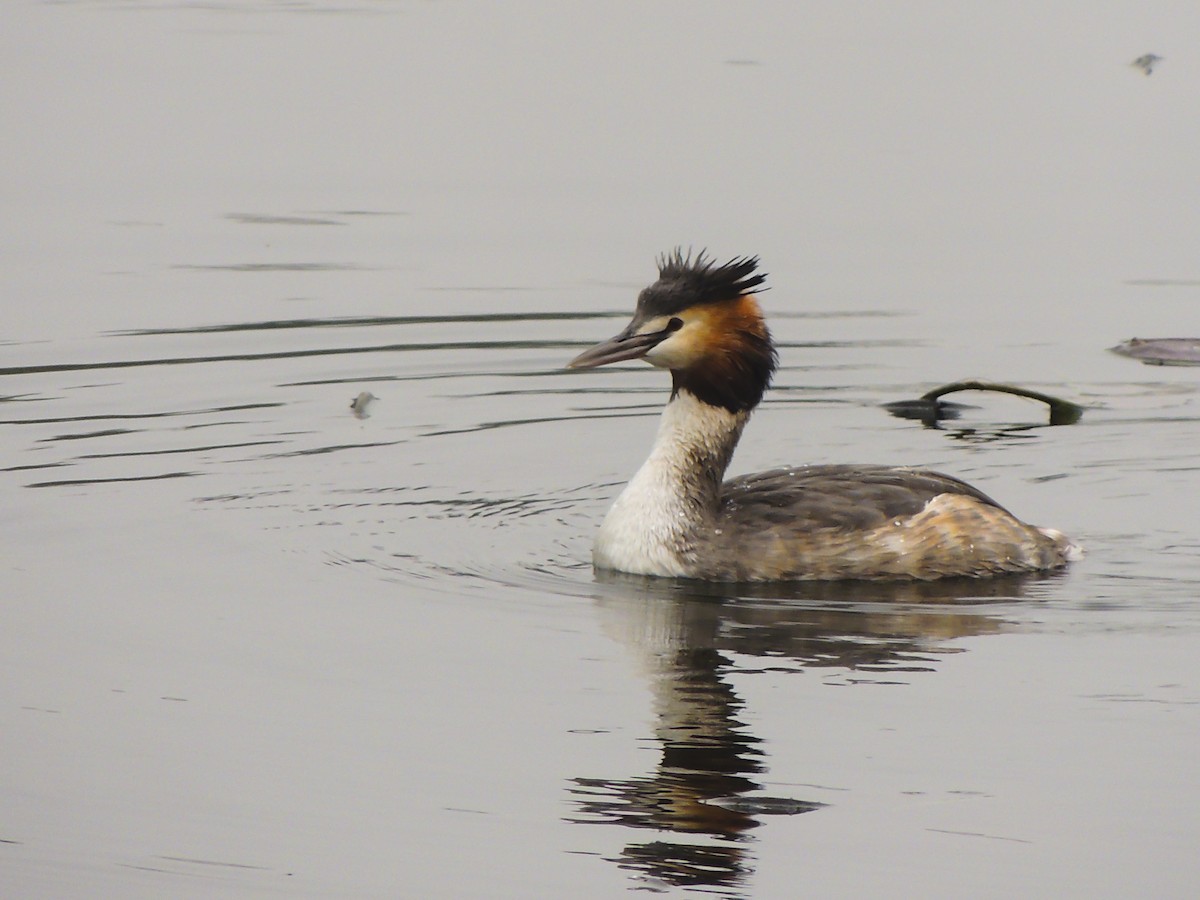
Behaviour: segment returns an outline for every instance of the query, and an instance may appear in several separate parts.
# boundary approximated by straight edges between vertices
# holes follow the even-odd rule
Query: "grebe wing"
[[[805,530],[829,529],[850,531],[875,528],[889,521],[916,515],[936,496],[948,494],[965,496],[1005,512],[1001,506],[985,494],[959,479],[933,471],[900,467],[860,465],[818,465],[780,468],[738,477],[724,483],[721,495],[722,512],[747,522],[758,520],[765,525],[785,521]]]

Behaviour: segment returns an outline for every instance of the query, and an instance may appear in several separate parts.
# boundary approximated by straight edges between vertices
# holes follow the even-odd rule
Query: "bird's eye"
[[[680,318],[676,317],[672,317],[668,322],[664,330],[666,332],[671,333],[680,330],[684,324]]]

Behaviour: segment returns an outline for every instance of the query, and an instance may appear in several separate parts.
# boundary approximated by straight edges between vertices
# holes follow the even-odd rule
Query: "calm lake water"
[[[1193,896],[1200,873],[1200,512],[1200,369],[1149,367],[1105,351],[1128,337],[1195,337],[1200,330],[1200,134],[1196,4],[983,9],[955,4],[512,3],[66,1],[8,3],[3,12],[3,295],[0,319],[0,667],[0,882],[10,897],[618,897],[628,892],[725,897]],[[1028,520],[1068,531],[1089,553],[1067,572],[1036,579],[927,586],[768,586],[744,590],[593,576],[589,543],[609,502],[645,456],[669,385],[662,374],[639,364],[580,374],[561,367],[582,348],[621,329],[660,252],[679,246],[761,256],[783,368],[734,460],[734,474],[786,463],[852,461],[928,465],[971,480]],[[1078,425],[1048,427],[1044,407],[1007,396],[956,395],[969,408],[936,428],[889,416],[881,406],[965,377],[1014,383],[1084,405]],[[1165,57],[1150,77],[1127,63],[1147,51]],[[359,417],[349,405],[363,391],[377,397]]]

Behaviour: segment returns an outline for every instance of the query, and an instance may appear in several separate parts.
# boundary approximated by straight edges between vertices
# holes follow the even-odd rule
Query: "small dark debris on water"
[[[1046,404],[1049,408],[1049,425],[1069,425],[1079,421],[1084,411],[1082,406],[1050,395],[1016,386],[978,381],[961,381],[948,384],[929,391],[917,399],[890,402],[883,405],[892,415],[902,418],[918,420],[928,425],[944,420],[958,418],[966,405],[942,401],[940,398],[948,394],[963,391],[982,391],[1008,394],[1038,401]]]
[[[1153,53],[1148,53],[1140,56],[1131,62],[1130,65],[1141,70],[1146,76],[1150,76],[1153,72],[1156,65],[1163,61],[1163,57]]]
[[[370,392],[364,391],[357,395],[350,405],[352,411],[356,418],[363,419],[370,417],[370,407],[378,398]]]
[[[957,419],[961,417],[963,410],[974,408],[967,405],[951,402],[931,401],[923,398],[895,401],[884,404],[884,408],[898,418],[913,419],[931,424],[938,421]]]
[[[1148,365],[1194,366],[1200,365],[1200,338],[1175,338],[1145,339],[1133,338],[1108,349],[1117,354],[1139,360]]]

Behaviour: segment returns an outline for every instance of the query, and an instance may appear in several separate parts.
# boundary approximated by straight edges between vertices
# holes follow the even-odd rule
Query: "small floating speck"
[[[1163,60],[1163,57],[1153,53],[1148,53],[1140,56],[1130,63],[1131,66],[1141,70],[1147,76],[1152,74],[1155,66]]]
[[[358,419],[364,419],[370,417],[370,406],[379,398],[367,391],[363,391],[357,395],[350,405],[353,413]]]

